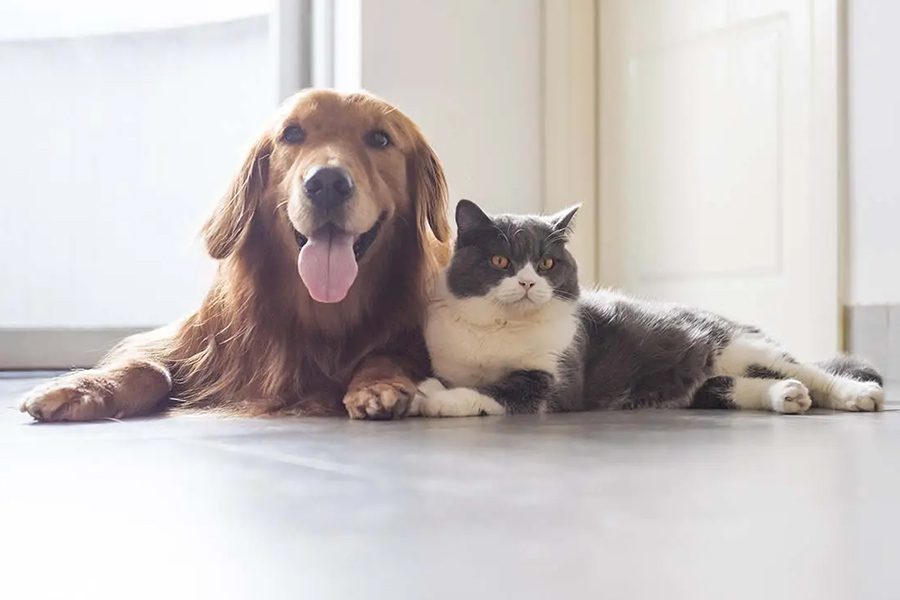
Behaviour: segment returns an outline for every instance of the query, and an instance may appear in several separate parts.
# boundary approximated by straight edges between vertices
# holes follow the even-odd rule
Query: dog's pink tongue
[[[343,301],[355,279],[358,270],[353,248],[353,235],[326,226],[311,235],[301,250],[298,261],[299,273],[311,296],[316,302],[333,303]]]

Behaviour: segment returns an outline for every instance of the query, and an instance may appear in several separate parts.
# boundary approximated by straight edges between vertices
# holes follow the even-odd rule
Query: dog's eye
[[[302,144],[306,137],[306,134],[303,128],[299,126],[288,126],[283,130],[282,135],[283,141],[289,144]]]
[[[500,255],[493,255],[491,258],[491,263],[495,268],[502,269],[506,269],[509,265],[509,260],[507,257]]]
[[[554,267],[555,263],[553,259],[548,257],[541,260],[538,266],[539,270],[546,271],[550,270]]]
[[[370,147],[381,149],[386,148],[391,145],[391,140],[387,133],[381,130],[375,130],[368,133],[365,140]]]

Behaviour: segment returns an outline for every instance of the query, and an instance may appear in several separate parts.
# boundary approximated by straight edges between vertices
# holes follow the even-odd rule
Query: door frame
[[[542,75],[543,87],[543,136],[544,140],[543,209],[547,212],[555,212],[577,203],[582,204],[575,221],[575,231],[570,248],[578,263],[580,280],[583,285],[597,284],[599,251],[598,236],[599,198],[598,177],[599,168],[598,155],[599,134],[598,125],[598,57],[597,30],[598,0],[544,0],[542,25],[543,55]]]
[[[813,216],[810,226],[816,231],[826,233],[818,235],[822,245],[819,256],[825,259],[810,265],[813,279],[823,278],[833,292],[833,300],[809,307],[819,322],[834,324],[829,351],[846,351],[847,345],[843,308],[847,301],[848,259],[849,254],[847,217],[849,210],[848,177],[847,56],[847,0],[813,0],[812,28],[813,44],[813,95],[812,118],[813,144],[810,169],[811,193],[821,202],[822,210]]]

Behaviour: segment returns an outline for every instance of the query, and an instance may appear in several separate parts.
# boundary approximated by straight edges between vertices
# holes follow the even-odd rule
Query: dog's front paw
[[[112,403],[113,391],[107,379],[100,375],[93,375],[89,370],[60,378],[37,387],[28,393],[19,403],[19,409],[31,415],[35,420],[48,422],[61,421],[88,421],[114,417],[115,409]]]
[[[344,398],[344,404],[350,417],[357,419],[366,419],[383,420],[403,417],[407,412],[416,391],[416,386],[407,380],[395,379],[374,382],[347,393]]]

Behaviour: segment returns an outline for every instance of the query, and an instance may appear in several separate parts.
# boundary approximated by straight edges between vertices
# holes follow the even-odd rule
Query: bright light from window
[[[269,0],[0,0],[0,92],[5,110],[0,111],[0,164],[4,165],[3,193],[0,197],[0,273],[0,328],[148,326],[172,321],[195,307],[207,286],[212,267],[200,248],[192,247],[202,220],[229,180],[246,149],[277,102],[271,38]]]
[[[269,14],[273,6],[273,0],[82,0],[4,0],[0,5],[0,40],[70,37],[171,28],[229,21]]]

